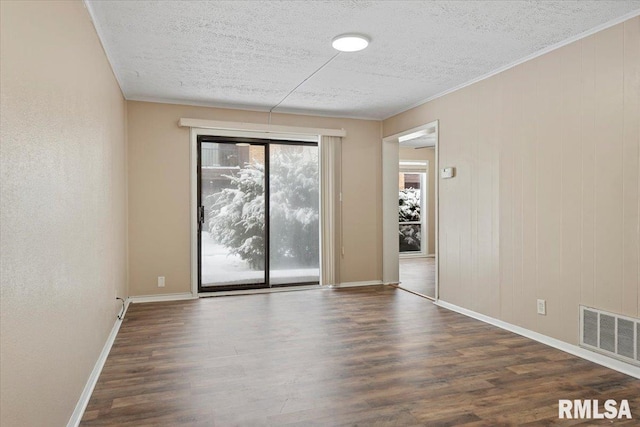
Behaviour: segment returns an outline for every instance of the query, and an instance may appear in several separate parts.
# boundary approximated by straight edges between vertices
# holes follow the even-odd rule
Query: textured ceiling
[[[600,1],[224,1],[129,1],[86,0],[97,30],[127,99],[160,101],[267,110],[279,103],[286,95],[336,54],[331,45],[332,38],[342,32],[365,33],[373,39],[368,49],[356,53],[342,53],[304,83],[273,111],[379,119],[386,118],[426,99],[484,75],[527,56],[624,15],[640,9],[640,0]]]

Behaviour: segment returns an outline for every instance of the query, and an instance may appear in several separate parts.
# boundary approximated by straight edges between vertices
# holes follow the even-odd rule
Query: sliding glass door
[[[318,149],[316,144],[294,142],[200,136],[198,140],[198,206],[199,292],[261,288],[319,283],[319,204]]]
[[[299,283],[319,283],[319,187],[318,164],[318,145],[286,145],[274,143],[269,146],[269,228],[270,242],[269,282],[272,287]]]
[[[232,288],[237,286],[246,287],[264,286],[267,281],[266,277],[265,192],[265,146],[256,144],[239,145],[224,143],[199,141],[199,194],[200,288],[223,287]]]

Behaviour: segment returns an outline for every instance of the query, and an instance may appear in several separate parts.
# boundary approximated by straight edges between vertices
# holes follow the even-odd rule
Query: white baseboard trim
[[[197,299],[197,296],[194,297],[192,293],[188,292],[180,293],[163,294],[153,295],[133,296],[129,297],[132,303],[141,303],[156,302],[173,301],[184,300]]]
[[[80,423],[103,368],[112,347],[131,301],[128,297],[125,302],[125,306],[122,315],[122,319],[117,318],[113,327],[107,339],[90,375],[73,412],[67,424],[67,427],[77,427]]]
[[[377,280],[375,281],[369,281],[347,282],[343,282],[339,284],[335,285],[330,285],[331,288],[342,288],[351,287],[372,286],[376,286],[385,284],[379,280]]]
[[[441,300],[438,300],[433,303],[444,308],[484,322],[525,337],[573,355],[636,378],[640,379],[640,369],[624,362],[613,359],[608,357],[542,334],[473,311]]]
[[[180,293],[152,295],[136,296],[129,297],[130,303],[137,303],[160,302],[186,300],[196,299],[200,297],[210,297],[227,296],[281,292],[311,290],[330,289],[352,287],[368,286],[387,285],[393,283],[386,283],[379,280],[375,281],[344,282],[337,285],[318,286],[320,285],[297,286],[243,290],[231,291],[209,292],[199,293],[195,296],[188,292]]]

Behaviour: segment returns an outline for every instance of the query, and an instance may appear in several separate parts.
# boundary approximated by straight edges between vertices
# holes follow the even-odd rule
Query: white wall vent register
[[[580,346],[615,358],[633,364],[640,366],[640,319],[620,315],[580,305]]]

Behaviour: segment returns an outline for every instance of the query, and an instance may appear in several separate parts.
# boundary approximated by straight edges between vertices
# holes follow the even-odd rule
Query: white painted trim
[[[400,132],[383,138],[382,143],[382,180],[383,248],[383,283],[399,283],[399,255],[397,222],[397,201],[399,158],[399,137],[427,129],[433,129],[436,139],[435,150],[434,179],[435,194],[434,198],[435,226],[435,250],[437,255],[439,248],[439,182],[438,176],[439,160],[439,121],[435,120],[429,123]],[[435,276],[435,299],[439,299],[439,263],[436,255]]]
[[[105,33],[95,17],[95,13],[91,2],[87,0],[83,0],[83,3],[88,12],[91,21],[98,37],[98,40],[101,46],[109,64],[112,74],[117,82],[119,86],[120,92],[125,100],[126,98],[123,89],[123,84],[115,70],[113,61],[114,55],[108,50],[106,44],[102,41],[106,40]]]
[[[638,9],[581,33],[533,53],[520,59],[503,66],[481,76],[473,79],[414,103],[382,119],[386,120],[429,102],[484,80],[541,56],[599,32],[640,15],[640,9]]]
[[[117,318],[111,331],[106,341],[82,392],[74,410],[67,424],[67,427],[77,427],[80,423],[103,368],[117,335],[123,320],[127,312],[131,299],[127,298],[125,302],[125,306],[122,315],[122,319]]]
[[[640,368],[634,366],[618,360],[602,355],[545,335],[508,323],[447,302],[438,300],[433,303],[445,309],[453,311],[525,337],[557,349],[608,368],[612,369],[630,376],[640,379]]]
[[[165,294],[151,295],[135,296],[129,297],[132,303],[138,303],[159,302],[174,301],[185,300],[198,299],[192,293],[188,292],[178,293]]]
[[[338,285],[332,285],[329,287],[333,289],[340,288],[354,287],[371,286],[380,286],[386,284],[379,280],[375,280],[373,281],[367,281],[347,282],[343,282]]]
[[[403,253],[399,254],[400,259],[410,259],[421,258],[425,258],[434,257],[428,255],[424,253],[413,253],[409,252],[407,253]]]
[[[198,135],[222,136],[229,137],[251,138],[275,140],[291,140],[301,142],[306,142],[317,143],[319,138],[318,134],[281,133],[253,131],[222,129],[198,128],[191,128],[192,130],[196,130]]]
[[[200,130],[192,127],[190,130],[190,217],[190,268],[191,292],[193,296],[198,296],[198,206],[197,202],[198,198],[198,185],[197,166],[198,148],[197,139]]]
[[[265,113],[265,121],[268,120],[268,114],[271,106],[264,107],[253,105],[234,103],[229,103],[210,101],[199,101],[183,99],[176,99],[160,97],[138,96],[125,97],[127,101],[144,102],[177,105],[202,107],[222,109],[247,111],[261,113]],[[382,116],[362,116],[346,114],[342,115],[329,111],[318,111],[302,109],[289,109],[284,107],[280,107],[271,114],[274,118],[280,115],[311,117],[321,117],[343,119],[349,119],[380,122],[382,120]]]
[[[386,283],[399,283],[399,256],[398,223],[399,153],[399,148],[397,139],[384,138],[382,142],[382,237],[382,281]]]
[[[436,140],[434,157],[435,156],[433,168],[434,174],[434,235],[434,248],[435,252],[434,256],[435,260],[435,293],[434,297],[435,301],[439,300],[440,291],[439,270],[439,257],[436,255],[439,254],[439,184],[440,186],[439,171],[440,164],[439,155],[440,146],[439,137],[439,121],[435,120],[435,138]]]
[[[255,123],[222,121],[184,118],[180,118],[178,124],[181,127],[187,127],[205,129],[213,129],[231,131],[242,131],[257,132],[269,134],[275,133],[280,134],[309,135],[317,137],[318,135],[343,137],[346,136],[346,131],[342,129],[312,128],[288,126],[264,124]],[[273,136],[268,135],[269,138],[273,139]]]
[[[438,120],[436,120],[423,125],[412,128],[384,137],[383,138],[383,142],[394,142],[399,144],[399,138],[407,135],[432,128],[434,128],[436,135],[436,143],[435,147],[437,148],[437,138],[438,124]]]

